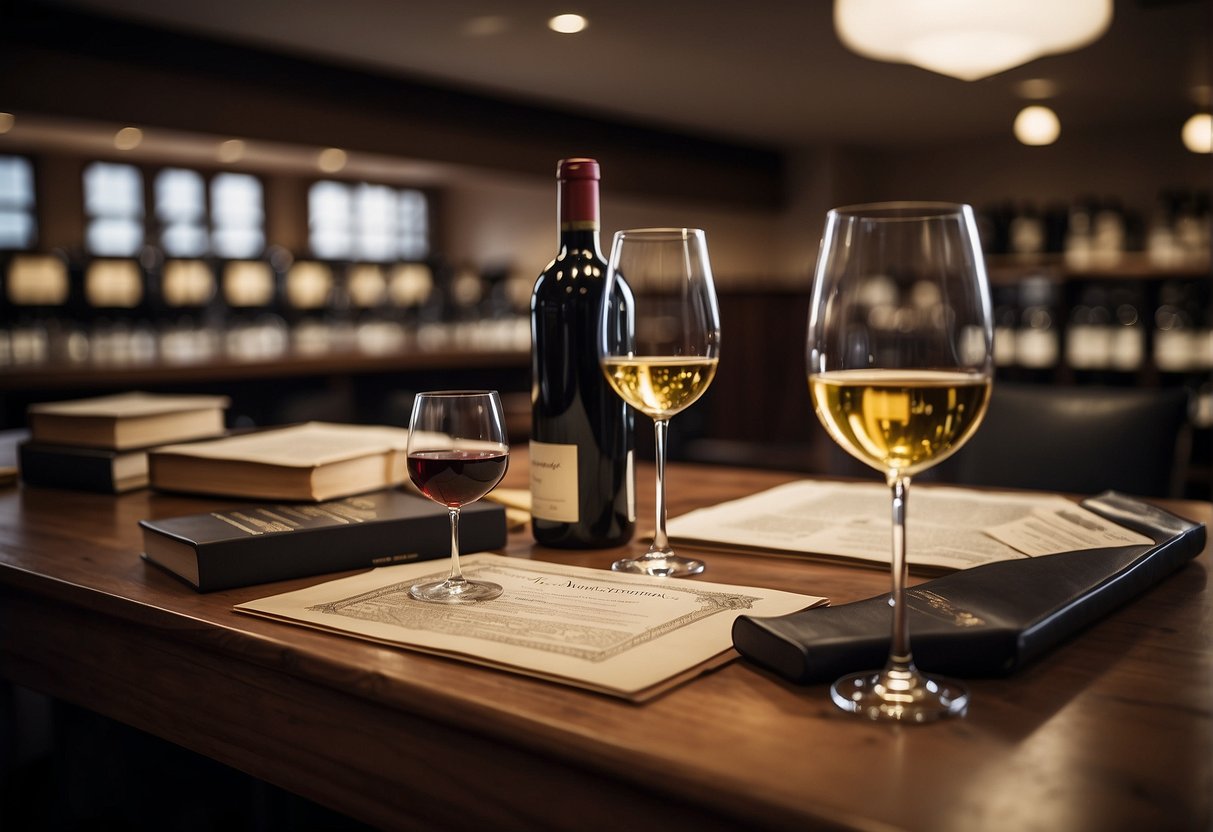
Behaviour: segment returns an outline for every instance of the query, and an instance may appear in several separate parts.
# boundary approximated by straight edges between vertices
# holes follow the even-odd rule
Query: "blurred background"
[[[244,0],[7,0],[0,13],[0,427],[20,427],[30,402],[130,389],[227,393],[234,426],[312,419],[402,423],[413,391],[430,387],[493,386],[506,393],[518,439],[529,421],[528,293],[556,246],[554,169],[562,156],[594,156],[603,166],[603,245],[619,227],[683,225],[706,228],[721,301],[725,348],[717,381],[700,404],[679,417],[670,448],[675,458],[830,470],[829,444],[812,414],[802,368],[808,285],[824,214],[835,205],[891,198],[966,201],[977,207],[995,294],[999,381],[1055,389],[1190,391],[1180,493],[1209,498],[1213,352],[1209,259],[1211,5],[1205,0],[1119,0],[1093,40],[1005,68],[945,71],[861,55],[841,39],[832,2],[547,2]],[[549,21],[563,11],[584,17],[581,31],[556,32]],[[1088,2],[1054,4],[1056,21]],[[920,18],[893,28],[907,44]]]

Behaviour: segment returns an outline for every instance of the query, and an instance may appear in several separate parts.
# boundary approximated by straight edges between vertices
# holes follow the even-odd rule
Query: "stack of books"
[[[229,403],[228,397],[205,395],[168,395],[134,392],[83,399],[31,405],[27,415],[30,438],[17,447],[20,478],[29,485],[122,494],[149,485],[148,451],[163,444],[218,437],[225,433],[224,413]]]

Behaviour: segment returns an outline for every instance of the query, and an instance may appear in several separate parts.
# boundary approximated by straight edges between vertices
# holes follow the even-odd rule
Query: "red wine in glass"
[[[508,453],[498,451],[434,450],[410,453],[407,462],[410,478],[429,499],[449,507],[459,507],[480,499],[490,492],[503,479],[508,463]]]

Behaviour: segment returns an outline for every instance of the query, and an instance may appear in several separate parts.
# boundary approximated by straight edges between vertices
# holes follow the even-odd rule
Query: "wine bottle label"
[[[534,518],[556,522],[579,523],[578,472],[577,445],[544,443],[532,440],[530,444],[530,486],[532,502],[531,513]]]

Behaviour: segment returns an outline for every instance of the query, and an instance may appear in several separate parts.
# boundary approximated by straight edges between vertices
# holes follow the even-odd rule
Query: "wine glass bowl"
[[[853,674],[835,682],[830,693],[840,708],[876,719],[925,722],[966,712],[969,692],[957,681],[925,677],[913,663],[906,615],[907,549],[906,510],[910,479],[956,452],[979,427],[988,403],[992,381],[992,313],[987,279],[971,207],[946,203],[883,203],[830,210],[814,275],[806,347],[808,383],[815,411],[830,437],[848,453],[883,474],[892,494],[892,637],[888,662],[882,670]]]
[[[701,560],[675,555],[666,534],[665,485],[665,450],[670,418],[696,402],[710,386],[718,367],[720,344],[719,312],[704,232],[698,229],[671,228],[626,230],[615,234],[608,264],[607,281],[599,324],[599,360],[611,388],[628,404],[654,420],[656,452],[656,523],[652,545],[643,557],[621,559],[612,564],[612,569],[664,577],[698,574],[706,567]],[[625,284],[629,291],[617,291],[618,284]]]
[[[426,497],[448,508],[451,532],[451,572],[445,580],[414,585],[409,590],[410,596],[418,600],[451,604],[488,600],[500,595],[503,588],[495,583],[465,579],[460,569],[458,525],[460,508],[489,494],[502,479],[508,467],[509,447],[502,406],[497,391],[445,391],[420,393],[414,401],[407,446],[407,469],[411,480]]]

